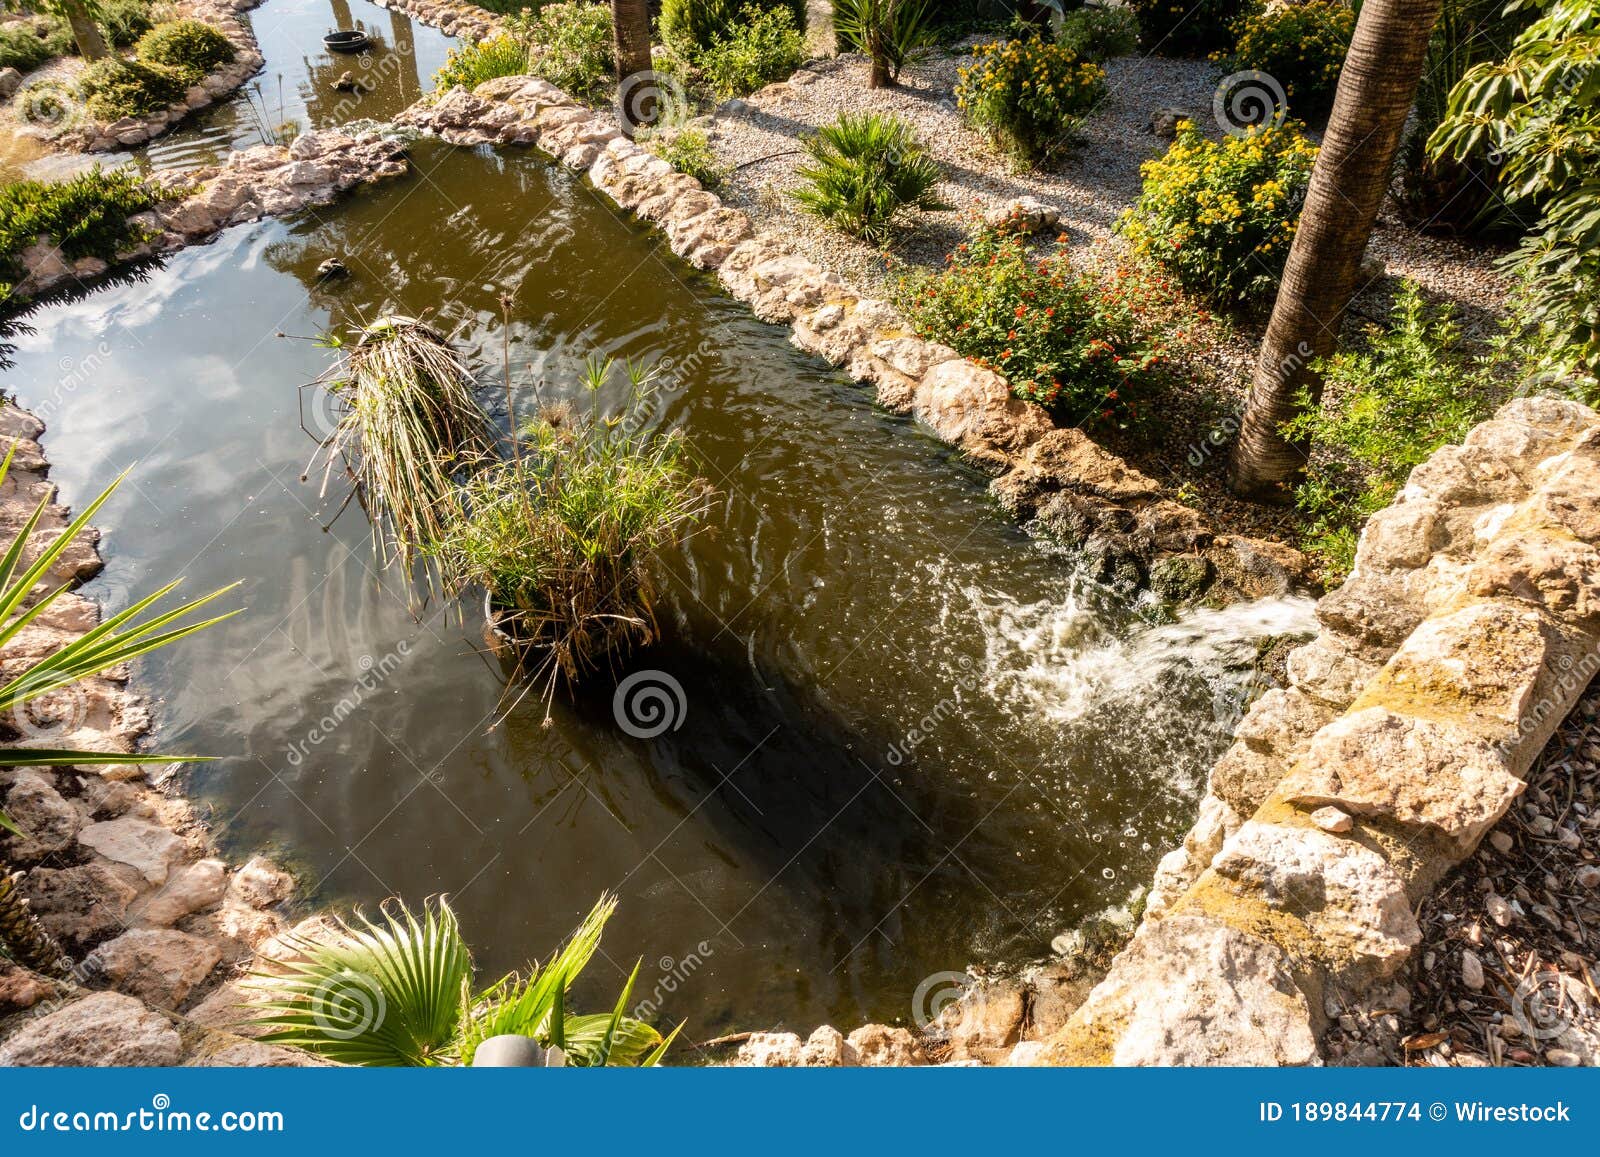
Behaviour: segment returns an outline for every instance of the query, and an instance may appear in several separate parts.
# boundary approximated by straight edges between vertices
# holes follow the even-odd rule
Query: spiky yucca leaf
[[[185,622],[193,612],[239,584],[232,585],[141,622],[137,619],[177,586],[176,582],[163,587],[45,657],[30,664],[0,685],[0,719],[16,715],[28,702],[170,644],[240,612],[234,611],[198,622]],[[129,473],[124,471],[52,540],[45,544],[31,565],[22,568],[23,557],[49,503],[48,495],[41,500],[0,557],[0,649],[4,648],[71,587],[68,583],[49,591],[24,610],[27,599]],[[0,766],[55,766],[185,762],[200,758],[186,755],[134,754],[52,748],[0,747]],[[7,476],[15,450],[15,441],[0,465],[0,483]],[[14,822],[0,812],[0,827],[21,835]]]
[[[375,1067],[430,1066],[453,1063],[456,1035],[466,1007],[472,976],[471,957],[453,912],[442,899],[425,905],[420,919],[399,902],[384,905],[379,923],[357,913],[353,923],[338,919],[317,932],[285,938],[296,955],[255,972],[244,987],[263,996],[252,1022],[270,1029],[261,1039],[305,1049],[340,1063]]]

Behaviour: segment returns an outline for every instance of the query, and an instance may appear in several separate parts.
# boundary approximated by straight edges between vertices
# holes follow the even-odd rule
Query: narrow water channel
[[[144,663],[140,686],[159,700],[160,743],[223,757],[182,773],[230,853],[268,849],[292,864],[316,901],[364,902],[449,892],[488,971],[547,952],[604,888],[623,898],[589,987],[605,1000],[641,956],[640,993],[699,1039],[727,1029],[906,1020],[918,981],[972,961],[1030,958],[1081,917],[1126,901],[1190,820],[1200,785],[1249,695],[1258,640],[1308,625],[1308,603],[1281,599],[1160,624],[1088,583],[1007,521],[953,454],[749,314],[568,173],[528,153],[500,155],[421,144],[415,175],[298,220],[239,227],[134,281],[36,311],[0,384],[50,422],[45,444],[64,494],[79,505],[129,462],[135,473],[101,515],[107,570],[88,590],[115,608],[179,574],[193,593],[242,578],[244,614]],[[379,573],[358,507],[322,529],[344,495],[301,482],[320,408],[299,390],[329,363],[310,337],[391,311],[432,318],[481,366],[484,403],[499,409],[501,348],[509,346],[518,410],[579,393],[576,373],[591,352],[658,362],[666,373],[654,421],[680,431],[719,496],[709,529],[668,561],[660,642],[552,711],[527,703],[494,727],[505,686],[473,622],[431,608],[417,621],[396,574]],[[616,718],[613,688],[646,669],[683,689],[680,726],[648,739]],[[319,284],[315,269],[338,256],[352,276]]]

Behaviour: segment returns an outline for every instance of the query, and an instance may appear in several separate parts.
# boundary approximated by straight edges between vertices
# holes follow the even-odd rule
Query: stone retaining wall
[[[1521,398],[1416,469],[1396,503],[1368,521],[1349,582],[1319,602],[1320,636],[1288,658],[1290,687],[1264,695],[1241,723],[1235,743],[1213,769],[1198,821],[1181,848],[1162,861],[1143,925],[1107,975],[1036,1058],[1043,1064],[1310,1064],[1319,1061],[1318,1041],[1330,1016],[1383,998],[1421,939],[1413,909],[1446,872],[1468,855],[1521,792],[1532,762],[1600,669],[1600,417],[1574,401]]]
[[[26,836],[0,834],[0,862],[21,870],[20,891],[41,924],[77,963],[65,980],[52,980],[0,959],[0,1064],[314,1064],[306,1057],[211,1030],[237,1019],[229,974],[246,965],[256,947],[285,928],[279,911],[295,890],[291,876],[259,856],[235,870],[214,856],[194,809],[154,787],[140,763],[107,766],[0,768],[0,808],[17,822]],[[153,726],[146,702],[127,688],[127,670],[116,669],[34,701],[26,716],[0,722],[30,745],[132,753]],[[10,472],[0,488],[0,535],[14,536],[43,497],[51,500],[24,556],[24,564],[68,525],[71,514],[56,498],[38,439],[45,428],[37,418],[9,404],[0,407],[0,454],[15,446]],[[9,677],[96,626],[102,618],[99,604],[69,591],[0,650],[0,672]],[[37,592],[89,580],[102,568],[91,530],[69,548]]]

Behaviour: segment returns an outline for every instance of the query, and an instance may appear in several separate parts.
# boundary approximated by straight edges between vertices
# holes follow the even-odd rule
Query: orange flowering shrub
[[[1073,269],[1063,235],[1050,253],[1041,257],[1031,254],[1024,238],[983,230],[948,256],[945,271],[899,281],[900,305],[922,337],[945,344],[1008,379],[1014,395],[1047,408],[1059,420],[1086,425],[1137,423],[1162,356],[1160,349],[1143,338],[1127,293],[1119,281],[1105,290],[1092,274]]]

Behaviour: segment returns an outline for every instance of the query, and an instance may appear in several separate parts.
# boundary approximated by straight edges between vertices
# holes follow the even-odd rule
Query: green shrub
[[[663,0],[659,21],[659,33],[661,41],[687,58],[694,59],[699,51],[712,47],[718,39],[728,40],[738,24],[747,20],[746,8],[768,11],[779,9],[789,12],[793,27],[803,33],[806,27],[806,0]]]
[[[1355,24],[1355,13],[1340,0],[1304,0],[1245,18],[1239,26],[1237,43],[1231,53],[1217,53],[1216,61],[1228,72],[1256,70],[1267,74],[1281,85],[1288,100],[1288,112],[1305,121],[1323,121],[1328,116]]]
[[[1216,142],[1207,139],[1192,123],[1182,122],[1167,155],[1143,164],[1143,194],[1118,225],[1138,256],[1169,269],[1184,288],[1216,305],[1251,305],[1271,296],[1282,276],[1317,150],[1293,123],[1261,128]]]
[[[183,79],[186,85],[196,84],[221,65],[234,62],[237,50],[230,40],[214,27],[194,19],[181,19],[156,26],[140,38],[135,48],[135,57],[144,64],[168,69]]]
[[[78,91],[85,99],[85,107],[98,120],[108,122],[127,116],[146,116],[183,100],[188,84],[185,76],[166,66],[149,64],[142,61],[108,58],[96,62],[83,72],[78,83]]]
[[[1167,56],[1204,57],[1214,52],[1229,50],[1233,42],[1233,26],[1237,20],[1262,8],[1260,0],[1129,0],[1128,5],[1138,19],[1143,45],[1148,51]]]
[[[144,35],[156,26],[150,3],[146,0],[101,0],[97,10],[97,20],[109,44],[116,47],[126,47],[134,44]]]
[[[1407,284],[1394,303],[1390,328],[1373,328],[1369,346],[1361,352],[1343,352],[1318,367],[1327,385],[1320,407],[1304,396],[1302,414],[1284,428],[1287,434],[1310,444],[1313,461],[1296,494],[1297,505],[1309,520],[1305,541],[1331,581],[1340,579],[1351,569],[1360,528],[1370,515],[1392,502],[1411,470],[1444,444],[1458,441],[1492,409],[1497,380],[1504,375],[1507,344],[1497,344],[1486,357],[1474,359],[1465,347],[1451,308],[1429,308],[1415,285]]]
[[[1083,60],[1101,62],[1112,57],[1130,55],[1137,50],[1140,38],[1138,18],[1130,8],[1090,6],[1066,13],[1058,31],[1057,40]]]
[[[935,192],[941,177],[940,168],[916,140],[910,125],[895,116],[870,113],[844,113],[833,125],[823,126],[802,142],[811,162],[796,171],[807,184],[793,193],[805,210],[856,237],[879,245],[888,239],[896,218],[908,210],[932,211],[947,208]]]
[[[958,105],[970,123],[988,134],[995,144],[1029,166],[1043,163],[1064,148],[1073,129],[1104,93],[1104,68],[1079,58],[1071,48],[1035,35],[977,47],[971,66],[962,70],[955,92]]]
[[[36,69],[55,57],[69,54],[75,47],[69,31],[59,22],[37,21],[0,26],[0,68],[13,67],[24,74]]]
[[[930,0],[833,0],[836,39],[840,48],[862,53],[871,61],[871,86],[879,87],[897,80],[904,65],[915,50],[933,41]]]
[[[0,271],[8,284],[0,288],[0,297],[10,297],[11,287],[25,272],[17,261],[22,251],[43,235],[53,238],[68,261],[91,256],[106,260],[143,239],[127,223],[128,217],[153,207],[156,198],[140,177],[125,170],[104,171],[98,167],[62,183],[23,181],[0,186]]]
[[[744,9],[746,22],[734,26],[726,39],[720,36],[698,57],[698,63],[712,89],[721,97],[743,96],[792,74],[805,59],[805,37],[796,27],[787,8],[773,8],[764,12],[754,7]]]
[[[728,169],[718,163],[705,133],[697,129],[683,128],[654,137],[650,146],[653,152],[667,161],[679,171],[696,178],[707,189],[716,189],[727,176]]]
[[[547,5],[536,13],[525,13],[508,21],[512,34],[523,40],[529,52],[528,71],[547,80],[572,96],[582,99],[592,99],[603,93],[612,79],[614,70],[612,13],[609,5],[569,1]]]
[[[946,268],[938,274],[900,280],[900,304],[922,337],[948,345],[1008,378],[1014,395],[1049,409],[1057,417],[1074,423],[1130,425],[1136,423],[1162,357],[1158,348],[1142,339],[1127,293],[1118,286],[1105,292],[1092,274],[1073,269],[1063,237],[1048,257],[1031,256],[1026,239],[983,229],[948,258]]]
[[[492,79],[504,76],[520,75],[528,72],[530,57],[528,45],[524,40],[504,34],[477,43],[451,49],[444,64],[435,75],[435,87],[442,92],[458,85],[470,90]]]

